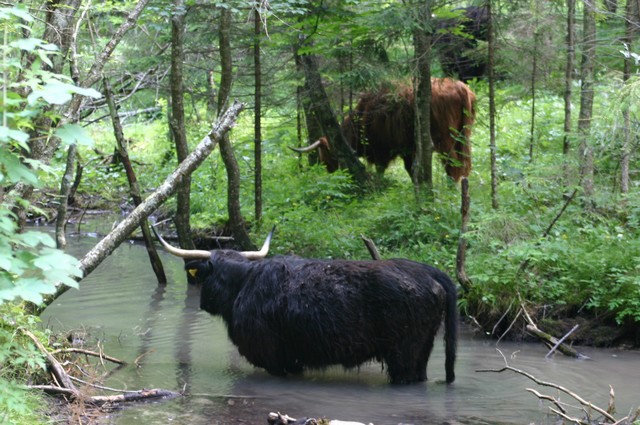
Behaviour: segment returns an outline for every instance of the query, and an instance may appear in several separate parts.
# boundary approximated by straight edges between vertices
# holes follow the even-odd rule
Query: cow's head
[[[329,142],[326,137],[323,136],[309,146],[297,148],[289,147],[290,149],[299,153],[308,153],[316,151],[318,152],[318,157],[320,162],[325,165],[328,171],[332,172],[336,171],[339,167],[338,161],[332,156],[330,150],[331,150]]]
[[[152,225],[154,233],[159,241],[167,252],[173,255],[185,259],[185,268],[188,274],[189,282],[193,282],[198,281],[198,277],[209,274],[212,266],[211,261],[214,255],[218,258],[223,258],[228,257],[237,260],[257,260],[264,259],[268,253],[271,239],[275,230],[275,226],[268,235],[262,247],[259,251],[242,251],[222,250],[218,251],[196,250],[188,250],[175,247],[171,245],[162,238]]]

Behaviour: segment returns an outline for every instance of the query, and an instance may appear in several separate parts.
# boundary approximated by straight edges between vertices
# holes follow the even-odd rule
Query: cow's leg
[[[404,384],[426,380],[426,363],[422,358],[422,345],[418,343],[413,339],[412,341],[406,340],[393,345],[393,346],[384,356],[384,360],[386,364],[390,382],[394,384]]]
[[[429,358],[433,348],[434,342],[434,338],[427,337],[423,343],[423,347],[422,351],[419,356],[418,360],[416,364],[416,375],[420,376],[420,381],[424,381],[427,380],[427,366]]]
[[[244,356],[252,365],[265,369],[270,374],[274,376],[285,376],[289,373],[296,373],[292,370],[290,370],[286,351],[283,348],[267,344],[262,346],[261,351],[240,349],[240,354]]]
[[[413,178],[413,155],[405,155],[402,157],[403,159],[405,169],[411,178]]]

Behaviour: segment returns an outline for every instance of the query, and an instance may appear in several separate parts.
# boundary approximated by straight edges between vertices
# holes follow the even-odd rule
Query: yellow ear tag
[[[191,274],[191,277],[195,278],[198,270],[196,269],[189,269],[188,272],[190,276]]]

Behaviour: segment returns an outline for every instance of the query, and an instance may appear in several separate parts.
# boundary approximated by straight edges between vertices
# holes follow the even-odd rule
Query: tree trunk
[[[68,205],[69,197],[73,183],[72,183],[77,154],[77,144],[73,144],[68,147],[66,166],[61,182],[59,197],[59,204],[57,209],[56,226],[56,242],[57,248],[63,250],[66,246],[66,228]]]
[[[240,171],[229,139],[226,135],[220,141],[221,156],[226,168],[228,182],[227,205],[229,220],[229,227],[237,247],[243,250],[255,250],[256,248],[249,237],[246,224],[241,212],[240,197]],[[219,90],[218,107],[218,114],[223,112],[228,101],[228,97],[231,91],[232,81],[232,61],[230,36],[231,22],[231,10],[227,8],[220,8],[221,15],[219,31],[220,52],[222,73]]]
[[[347,143],[341,131],[340,127],[331,107],[328,97],[324,88],[319,70],[316,56],[306,54],[301,56],[301,61],[304,74],[310,111],[315,117],[322,130],[323,135],[329,140],[333,148],[331,154],[335,155],[340,165],[345,166],[356,183],[361,187],[367,187],[369,183],[369,177],[365,167],[356,156],[353,150]]]
[[[75,23],[74,17],[80,4],[80,0],[70,0],[66,2],[47,2],[47,6],[51,9],[47,10],[47,23],[43,39],[46,42],[57,44],[62,53],[60,57],[66,59],[72,37],[71,37]],[[123,37],[135,24],[138,18],[150,0],[139,0],[125,20],[102,50],[97,56],[88,74],[80,83],[80,87],[87,88],[91,87],[101,79],[104,66]],[[54,124],[49,115],[45,114],[44,118],[36,123],[37,133],[32,133],[28,158],[48,164],[59,146],[60,141],[56,138],[39,137],[42,133],[47,134]],[[78,113],[84,100],[82,96],[74,95],[71,101],[61,112],[62,118],[57,125],[76,122],[80,119]],[[30,202],[33,192],[33,187],[20,182],[14,189],[17,198]],[[26,221],[26,211],[22,202],[12,209],[18,218],[18,226],[23,227]],[[60,73],[62,73],[64,62],[60,62]]]
[[[117,146],[117,151],[124,167],[130,188],[130,192],[133,202],[136,207],[142,203],[142,199],[137,179],[128,155],[128,151],[121,123],[118,115],[116,106],[111,87],[106,77],[104,80],[105,91],[105,95],[110,113]],[[147,218],[141,220],[140,227],[152,267],[159,284],[166,284],[167,280],[162,263],[154,245],[151,233],[149,229]],[[179,183],[178,188],[178,194],[183,185]]]
[[[499,206],[498,197],[498,189],[496,135],[496,116],[495,93],[495,31],[493,7],[492,0],[486,0],[488,20],[487,37],[488,35],[488,64],[487,64],[489,88],[489,112],[490,152],[491,196],[492,208],[497,210]]]
[[[57,74],[62,74],[71,43],[76,14],[81,3],[81,0],[63,0],[55,2],[45,2],[44,5],[46,14],[44,30],[42,40],[47,43],[55,44],[59,49],[60,54],[52,57],[50,66],[43,62],[42,68]],[[53,144],[57,150],[60,141],[54,138],[44,137],[55,124],[51,115],[44,113],[34,124],[34,128],[30,131],[29,150],[26,154],[29,158],[48,164],[55,151],[50,148]],[[33,187],[20,182],[16,188],[17,197],[29,202],[33,193]],[[23,203],[15,205],[13,211],[16,215],[19,228],[23,228],[26,223],[27,211]],[[37,58],[30,54],[26,59],[25,69],[30,68]],[[64,235],[56,230],[57,243],[65,244]],[[66,220],[66,208],[64,208],[62,219]],[[75,147],[71,152],[73,161],[75,157]],[[61,185],[61,190],[67,184],[63,181]]]
[[[412,169],[412,176],[417,198],[419,202],[424,194],[430,200],[433,196],[433,184],[432,169],[433,145],[430,134],[431,74],[431,45],[432,41],[431,32],[431,0],[419,2],[418,8],[417,27],[413,33],[416,64],[416,72],[415,76],[417,83],[415,101],[416,112],[415,117],[416,146]]]
[[[605,7],[609,13],[614,14],[616,13],[618,5],[618,1],[616,0],[604,0],[604,3]],[[628,0],[627,3],[629,3],[634,0]]]
[[[472,287],[472,283],[466,272],[465,266],[466,262],[466,258],[467,240],[465,236],[468,226],[470,205],[469,186],[468,179],[465,176],[461,181],[461,225],[456,258],[456,277],[464,292],[468,293]]]
[[[232,85],[232,68],[231,43],[230,39],[231,23],[231,9],[224,7],[220,7],[219,39],[221,78],[218,93],[218,98],[217,111],[220,115],[225,109],[225,105],[228,101]]]
[[[255,164],[254,185],[254,199],[255,219],[257,223],[261,223],[262,213],[262,149],[261,142],[262,138],[261,117],[261,96],[262,86],[260,45],[261,29],[261,17],[257,7],[254,13],[254,68],[255,72],[254,79],[255,92],[254,97],[255,112],[254,117],[254,160]]]
[[[310,144],[324,136],[323,130],[313,112],[309,94],[308,94],[310,90],[306,80],[306,78],[302,86],[298,86],[297,91],[298,110],[302,109],[304,117],[305,125],[307,132],[307,137],[306,144]],[[297,47],[294,50],[294,58],[297,72],[301,75],[304,75],[304,68],[301,57],[297,52]],[[308,153],[309,164],[314,165],[319,163],[319,156],[317,151]],[[299,133],[299,146],[303,144],[302,137],[302,123],[300,122],[302,117],[300,117],[299,122],[298,135]]]
[[[621,192],[626,195],[629,191],[630,181],[629,172],[632,140],[631,127],[631,121],[628,103],[623,109],[623,120],[624,124],[623,133],[623,144],[621,150],[621,157],[620,164],[621,172],[620,176]],[[634,30],[633,19],[637,12],[637,1],[628,0],[625,13],[625,35],[623,41],[627,52],[632,52],[632,44],[634,36]],[[625,86],[628,85],[631,78],[633,66],[633,59],[630,55],[626,55],[624,61],[623,79]]]
[[[579,174],[582,182],[582,188],[586,197],[592,196],[594,191],[594,173],[593,154],[589,139],[590,135],[594,96],[594,74],[596,39],[595,6],[592,1],[584,0],[584,6],[583,29],[583,45],[581,75],[581,92],[580,109],[578,123],[578,131],[580,140],[579,145],[579,158],[580,170]]]
[[[536,90],[537,66],[538,68],[537,62],[538,46],[540,35],[537,29],[534,32],[532,60],[531,79],[531,88],[532,104],[531,108],[530,131],[529,156],[529,162],[533,163],[534,148],[535,142],[535,126],[536,104]],[[538,11],[536,11],[536,29],[538,26]]]
[[[572,106],[571,102],[575,61],[575,46],[576,42],[575,37],[575,0],[567,0],[567,22],[566,55],[565,78],[564,105],[564,129],[563,152],[566,157],[570,150],[570,137],[572,125]]]
[[[174,6],[171,21],[172,30],[171,71],[171,109],[169,123],[176,148],[178,163],[182,162],[188,155],[188,145],[186,135],[184,105],[184,90],[183,77],[185,16],[186,12],[184,0],[174,0]],[[175,223],[179,244],[183,249],[195,249],[191,236],[190,223],[190,191],[191,179],[188,175],[182,181],[178,189],[176,198],[177,204],[176,208]]]
[[[223,137],[235,123],[239,114],[245,105],[236,102],[230,107],[225,112],[217,121],[209,133],[178,167],[154,192],[139,205],[106,236],[87,253],[80,262],[80,267],[83,273],[82,279],[87,276],[126,239],[130,237],[131,232],[140,225],[143,221],[176,192],[178,186],[184,177],[188,176],[200,166]],[[38,306],[39,313],[68,290],[68,286],[60,285],[55,293],[46,296],[42,305]]]

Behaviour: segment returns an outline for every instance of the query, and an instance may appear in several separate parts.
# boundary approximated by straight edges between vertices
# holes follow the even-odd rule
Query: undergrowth
[[[47,342],[47,337],[39,328],[39,318],[24,313],[24,307],[15,304],[5,303],[0,306],[0,423],[21,424],[30,425],[36,423],[46,423],[45,412],[42,405],[43,397],[40,392],[29,390],[25,384],[37,382],[39,377],[46,373],[46,367],[43,355],[34,345],[32,341],[22,333],[23,328],[39,337],[42,342]]]
[[[596,192],[586,199],[575,174],[578,167],[575,157],[562,155],[563,135],[554,129],[562,128],[562,114],[557,95],[541,95],[536,105],[542,118],[532,151],[526,125],[516,126],[518,131],[502,131],[497,135],[498,209],[491,206],[488,137],[484,85],[474,87],[479,99],[477,123],[474,128],[474,168],[470,177],[471,208],[467,239],[466,271],[473,285],[460,299],[461,311],[469,316],[485,317],[487,327],[521,299],[535,311],[537,306],[567,314],[586,314],[609,323],[640,328],[640,201],[636,190],[622,197],[616,184],[617,162],[612,158],[605,137],[617,140],[617,130],[603,131],[605,127],[615,128],[615,109],[599,105],[600,121],[594,125],[593,147],[596,160]],[[265,117],[265,139],[263,143],[263,214],[259,222],[254,215],[251,115],[244,115],[230,135],[241,170],[241,207],[255,241],[259,245],[274,224],[277,229],[271,252],[321,258],[369,259],[361,235],[372,239],[383,257],[404,257],[432,264],[455,276],[456,252],[460,235],[460,187],[447,180],[438,161],[434,162],[434,201],[417,205],[412,185],[399,160],[365,193],[354,185],[345,171],[329,174],[322,166],[310,166],[306,157],[300,157],[286,148],[297,143],[295,132],[277,119]],[[226,173],[217,149],[192,178],[192,226],[197,229],[222,229],[226,221]],[[143,125],[153,137],[143,137],[138,124],[124,130],[139,135],[132,144],[142,187],[148,191],[158,186],[176,165],[170,143],[160,137],[162,125]],[[497,128],[529,120],[530,99],[503,104]],[[107,177],[85,191],[99,191],[109,182],[119,181],[123,172],[109,168],[108,173],[120,172],[120,177]],[[198,127],[204,135],[209,124],[199,123],[190,127],[195,142]],[[173,199],[162,208],[169,216],[174,207]],[[121,185],[120,197],[127,199],[126,187]]]

